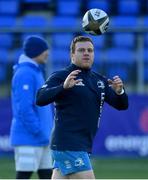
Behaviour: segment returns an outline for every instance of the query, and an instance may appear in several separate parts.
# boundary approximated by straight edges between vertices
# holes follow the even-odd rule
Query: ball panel
[[[82,27],[84,27],[88,25],[89,24],[88,17],[88,11],[87,11],[84,16],[83,19],[82,23]]]
[[[107,31],[109,23],[109,18],[105,19],[105,21],[101,24],[100,25],[100,29],[101,33],[105,33]]]
[[[108,16],[103,10],[99,9],[91,9],[89,10],[85,13],[85,14],[83,18],[82,25],[83,28],[85,32],[90,34],[93,35],[99,35],[105,33],[108,28],[109,22],[109,18]]]
[[[102,18],[108,15],[103,11],[99,9],[92,9],[89,11],[92,15],[94,20],[97,20]]]

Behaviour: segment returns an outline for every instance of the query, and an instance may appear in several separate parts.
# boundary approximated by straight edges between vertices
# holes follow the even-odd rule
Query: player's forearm
[[[121,95],[117,95],[114,91],[108,91],[110,92],[106,93],[105,101],[110,105],[119,110],[126,110],[128,107],[128,97],[125,92],[122,94]]]
[[[116,95],[119,96],[115,98],[115,105],[116,109],[120,110],[124,110],[128,109],[128,97],[125,93],[121,95]]]
[[[126,110],[128,107],[128,95],[127,97],[126,93],[125,93],[121,95],[117,95],[117,97],[115,99],[115,103],[116,109],[121,110]]]

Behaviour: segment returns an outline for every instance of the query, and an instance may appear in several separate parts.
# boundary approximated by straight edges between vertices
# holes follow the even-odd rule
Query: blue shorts
[[[58,168],[63,176],[73,173],[75,173],[88,170],[92,170],[92,168],[89,156],[87,152],[79,151],[60,151],[52,150],[52,156],[54,161],[53,168]]]

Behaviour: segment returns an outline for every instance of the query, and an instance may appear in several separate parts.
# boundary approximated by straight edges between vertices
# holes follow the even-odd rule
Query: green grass
[[[148,159],[142,159],[144,158],[138,159],[134,159],[128,158],[130,159],[120,158],[104,158],[98,157],[100,158],[94,158],[93,157],[92,162],[94,169],[95,174],[97,179],[148,179]],[[15,168],[14,161],[12,157],[7,157],[3,158],[0,158],[0,179],[14,179],[15,177]],[[32,178],[37,178],[36,174],[35,176],[34,174]]]
[[[148,179],[148,159],[133,159],[129,158],[129,159],[120,158],[116,159],[110,158],[109,159],[105,158],[96,158],[98,159],[93,159],[92,164],[93,162],[94,171],[97,179]]]

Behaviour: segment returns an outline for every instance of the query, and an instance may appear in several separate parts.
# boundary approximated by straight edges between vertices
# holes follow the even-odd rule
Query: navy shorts
[[[52,156],[54,161],[53,168],[58,168],[63,176],[73,173],[75,173],[83,171],[92,170],[92,168],[89,156],[87,152],[79,151],[60,151],[52,150]]]

